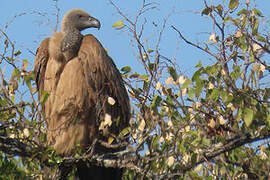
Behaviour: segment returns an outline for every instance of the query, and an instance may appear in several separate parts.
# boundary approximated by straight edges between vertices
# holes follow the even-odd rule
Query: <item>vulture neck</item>
[[[61,50],[64,54],[66,61],[68,61],[73,58],[77,56],[81,44],[82,38],[83,40],[83,36],[81,33],[78,29],[73,27],[68,27],[70,28],[63,28],[62,31],[64,35],[61,47]]]

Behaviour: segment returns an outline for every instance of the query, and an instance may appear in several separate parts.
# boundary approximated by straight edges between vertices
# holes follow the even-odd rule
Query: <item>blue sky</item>
[[[186,37],[195,42],[202,41],[206,42],[212,31],[212,26],[209,19],[200,15],[203,5],[203,0],[158,0],[150,2],[158,2],[157,9],[147,12],[144,17],[147,17],[147,23],[145,27],[145,35],[143,39],[148,39],[150,43],[155,41],[160,29],[163,19],[171,13],[173,13],[168,20],[161,43],[160,51],[165,55],[170,58],[176,57],[176,62],[179,66],[181,71],[188,75],[192,74],[190,70],[201,60],[207,64],[212,62],[205,54],[189,46],[179,39],[176,32],[169,25],[175,25]],[[35,51],[42,39],[51,35],[56,22],[55,16],[52,13],[56,13],[55,2],[52,0],[2,0],[0,10],[0,28],[4,29],[5,24],[11,21],[15,15],[21,15],[14,19],[7,29],[6,32],[13,41],[16,41],[15,47],[24,53],[18,59],[28,59],[31,64],[34,60],[34,56],[26,50]],[[117,30],[112,28],[112,24],[117,21],[122,19],[117,13],[113,6],[106,0],[94,0],[96,1],[86,0],[75,1],[69,0],[59,0],[58,5],[60,9],[60,21],[64,13],[73,8],[80,8],[88,12],[93,16],[99,19],[101,23],[101,28],[99,31],[95,29],[89,29],[84,31],[85,34],[90,33],[94,34],[101,42],[105,48],[109,49],[109,55],[113,58],[119,69],[124,66],[128,65],[138,71],[142,70],[142,66],[138,63],[134,48],[132,45],[130,36],[122,30]],[[142,0],[114,0],[115,4],[119,6],[123,12],[133,20],[141,4]],[[261,9],[265,16],[269,17],[270,11],[270,0],[260,0],[257,3],[259,9]],[[36,12],[45,13],[46,18]],[[153,22],[159,26],[154,28]],[[207,2],[216,2],[215,0],[211,0]]]

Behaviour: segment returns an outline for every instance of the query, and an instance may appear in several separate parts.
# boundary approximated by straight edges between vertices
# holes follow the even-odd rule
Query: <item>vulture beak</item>
[[[98,19],[97,19],[93,17],[89,17],[89,20],[88,20],[91,27],[99,28],[97,29],[99,30],[101,26],[101,25]]]

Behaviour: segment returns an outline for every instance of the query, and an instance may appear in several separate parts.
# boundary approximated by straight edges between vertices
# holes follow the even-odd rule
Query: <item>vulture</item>
[[[88,28],[100,28],[100,22],[83,10],[77,9],[72,9],[64,15],[61,25],[61,30],[53,34],[52,37],[44,39],[39,46],[36,52],[34,67],[39,100],[43,101],[41,110],[45,119],[47,130],[47,141],[48,145],[54,148],[57,154],[65,156],[72,156],[79,150],[87,150],[95,142],[94,153],[99,154],[116,152],[124,148],[112,149],[97,142],[108,142],[108,139],[113,139],[113,143],[126,142],[127,138],[118,139],[121,131],[129,126],[130,112],[129,98],[121,75],[113,61],[99,41],[92,34],[82,35],[81,31]],[[77,164],[77,172],[76,174],[79,179],[121,179],[123,169],[88,166],[81,162]],[[65,179],[64,174],[62,178]]]

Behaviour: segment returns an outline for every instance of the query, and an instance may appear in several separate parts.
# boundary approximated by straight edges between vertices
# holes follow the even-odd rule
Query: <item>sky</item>
[[[169,26],[173,25],[179,29],[186,37],[195,42],[203,41],[206,42],[213,31],[209,18],[201,16],[200,13],[204,6],[202,0],[152,0],[147,2],[156,2],[156,9],[149,11],[142,17],[141,22],[146,17],[147,22],[145,26],[143,41],[148,40],[151,49],[155,48],[154,43],[157,39],[160,29],[165,18],[169,16],[165,30],[161,41],[160,52],[164,55],[175,60],[183,73],[189,76],[192,74],[195,65],[201,60],[207,64],[212,62],[207,55],[181,41],[176,32]],[[30,63],[29,67],[31,70],[35,56],[28,51],[35,52],[39,44],[45,37],[49,37],[53,33],[56,22],[55,13],[57,12],[54,0],[1,0],[0,15],[0,29],[4,29],[7,34],[15,43],[15,47],[23,52],[17,60],[27,59]],[[124,30],[118,30],[111,27],[113,23],[123,19],[117,12],[115,8],[110,4],[108,0],[82,0],[78,1],[70,0],[59,0],[57,5],[60,10],[60,22],[65,12],[73,8],[79,8],[88,12],[101,21],[101,29],[87,29],[82,33],[86,34],[90,33],[95,35],[101,42],[105,48],[109,50],[109,54],[115,62],[118,68],[129,65],[136,71],[142,71],[142,65],[137,61],[136,49],[129,34]],[[114,0],[114,3],[130,18],[133,20],[142,4],[142,0]],[[269,17],[270,11],[270,0],[257,0],[258,7],[266,17]],[[207,2],[218,2],[215,0],[210,0]],[[7,30],[4,26],[8,23]],[[246,0],[240,0],[242,3]],[[158,25],[155,28],[154,24]],[[1,45],[0,50],[2,52]]]

